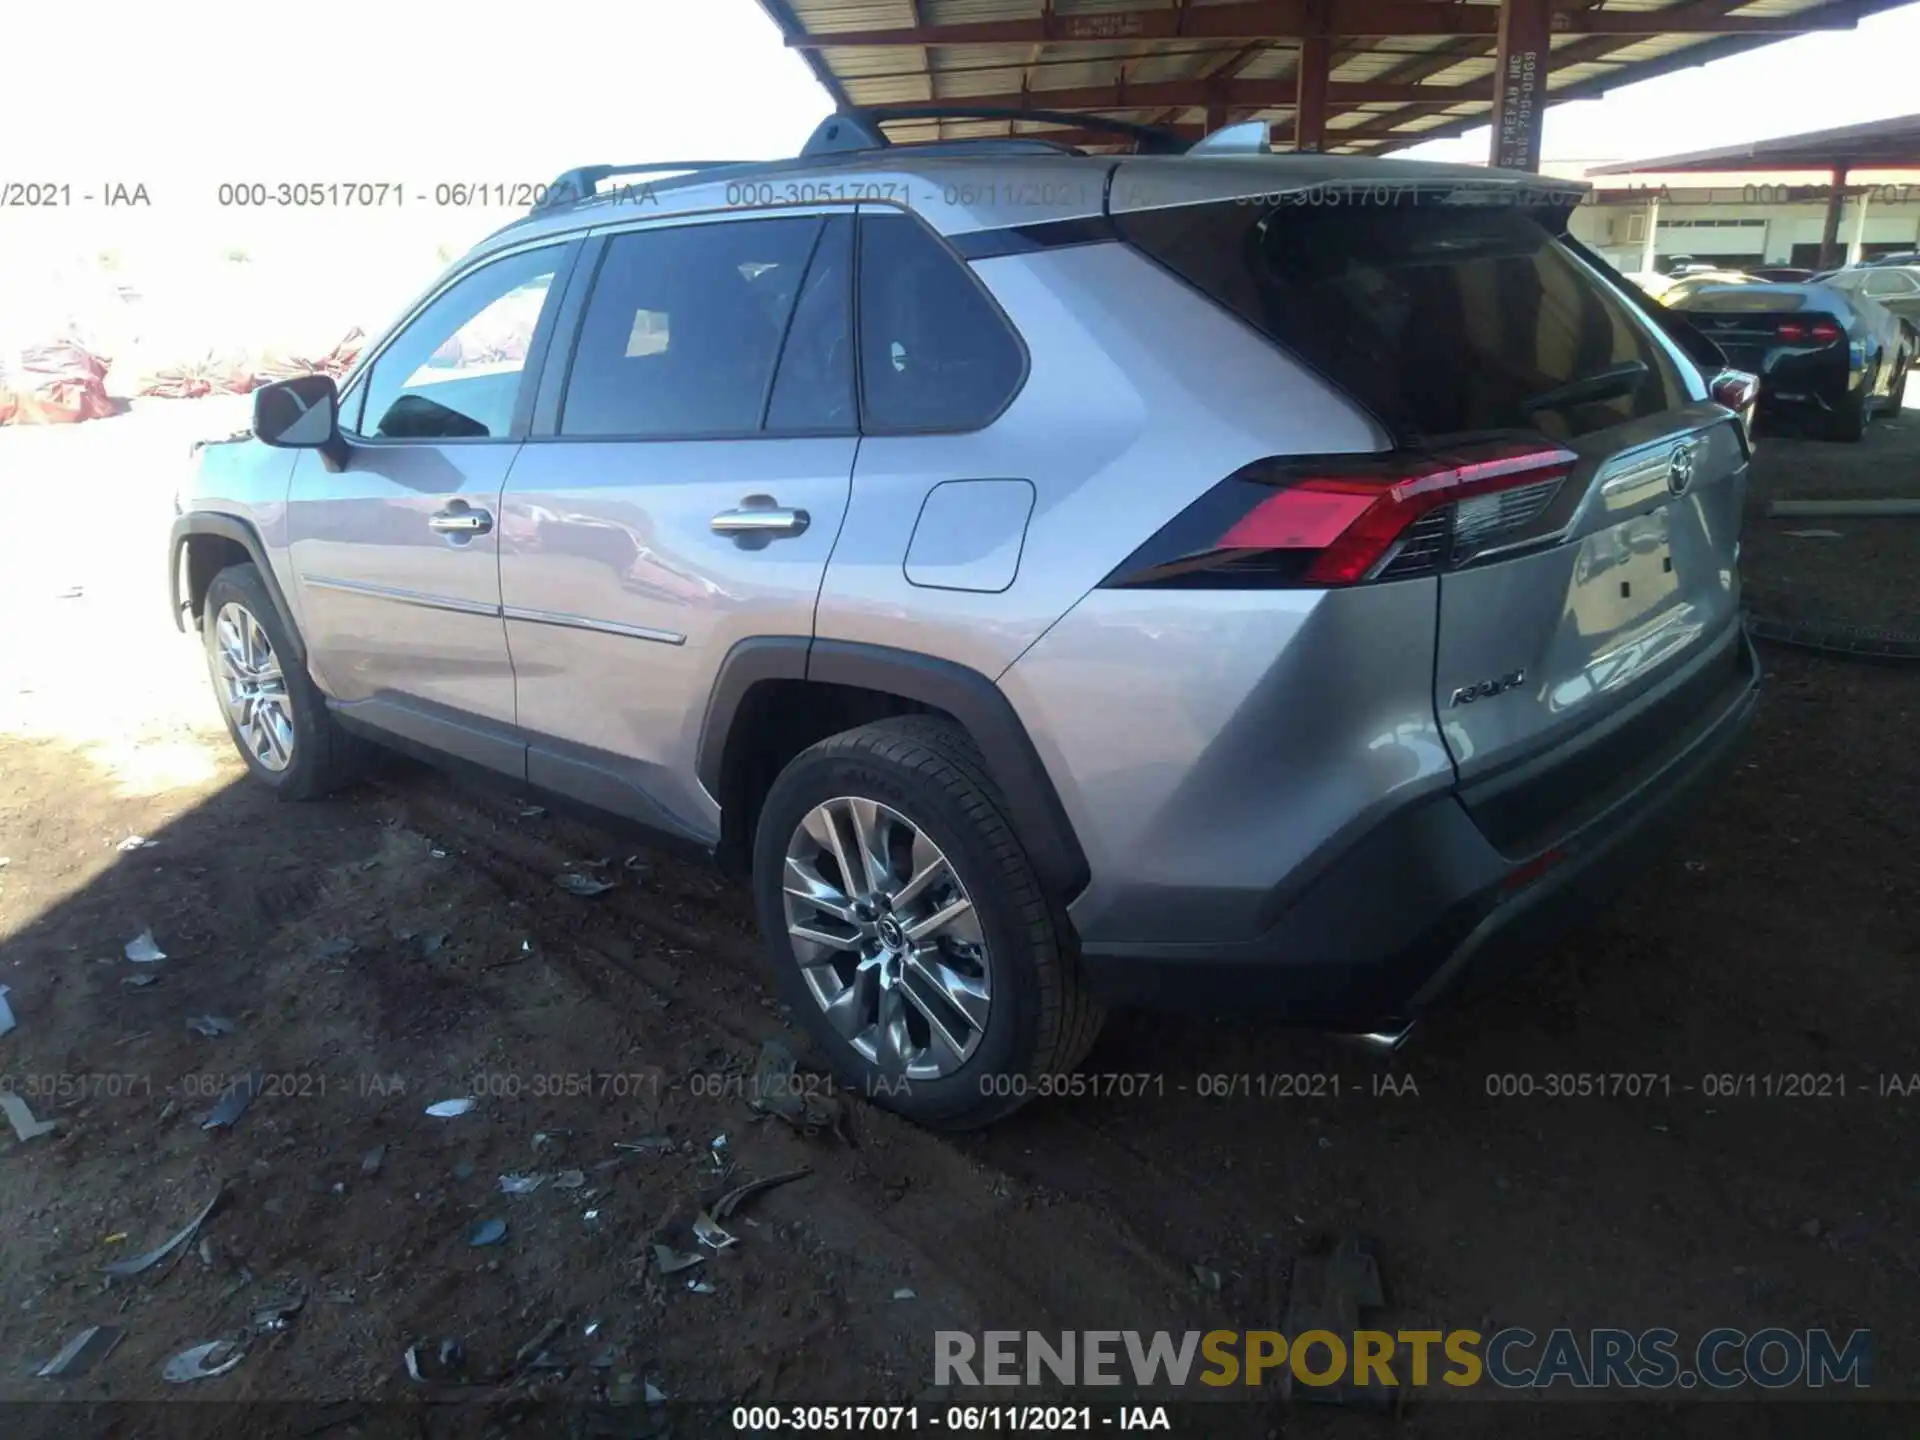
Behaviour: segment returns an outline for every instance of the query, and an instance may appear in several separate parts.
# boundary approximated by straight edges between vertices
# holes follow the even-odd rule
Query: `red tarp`
[[[340,378],[349,369],[364,343],[364,333],[356,327],[327,353],[314,355],[268,349],[258,354],[210,352],[202,357],[151,371],[140,378],[137,395],[173,398],[196,398],[217,393],[245,394],[266,384],[304,374],[325,373]]]
[[[0,424],[39,425],[72,423],[113,414],[115,408],[105,389],[106,362],[73,341],[24,348],[0,357]]]

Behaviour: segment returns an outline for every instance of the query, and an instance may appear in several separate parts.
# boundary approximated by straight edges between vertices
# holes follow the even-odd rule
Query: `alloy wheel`
[[[279,660],[259,620],[243,605],[232,601],[220,607],[215,623],[217,679],[222,698],[240,742],[263,768],[276,772],[285,770],[294,757],[295,733],[291,703]]]
[[[864,1059],[887,1072],[930,1081],[952,1075],[974,1054],[985,1031],[991,1003],[991,974],[979,917],[952,864],[922,829],[893,809],[874,800],[841,796],[814,807],[795,828],[785,852],[783,895],[788,932],[807,987],[835,1030]]]

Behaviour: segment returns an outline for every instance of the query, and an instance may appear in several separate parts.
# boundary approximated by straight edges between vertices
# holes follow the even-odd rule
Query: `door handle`
[[[711,529],[718,534],[737,537],[773,537],[799,535],[809,527],[810,517],[805,510],[777,506],[770,502],[762,504],[747,503],[738,508],[720,512],[711,519]],[[750,502],[765,497],[748,497]]]
[[[485,510],[464,508],[455,510],[450,508],[432,515],[428,520],[429,528],[437,533],[453,535],[475,535],[488,533],[492,527],[492,516]]]

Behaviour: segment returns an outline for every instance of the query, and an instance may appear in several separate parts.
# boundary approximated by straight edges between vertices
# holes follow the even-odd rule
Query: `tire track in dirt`
[[[868,1105],[852,1105],[847,1120],[856,1145],[813,1152],[820,1182],[808,1196],[808,1224],[829,1248],[864,1257],[876,1270],[911,1278],[919,1301],[913,1321],[931,1329],[1209,1328],[1223,1323],[1234,1294],[1208,1295],[1194,1280],[1194,1233],[1234,1234],[1243,1222],[1211,1214],[1194,1175],[1178,1172],[1060,1107],[1029,1111],[1006,1127],[1006,1139],[942,1137]],[[553,874],[581,867],[579,856],[624,852],[607,833],[567,822],[516,825],[517,806],[424,778],[387,789],[406,825],[457,851],[542,933],[541,957],[566,971],[595,1003],[616,1006],[663,998],[686,1039],[743,1053],[746,1065],[762,1040],[776,1037],[802,1053],[805,1037],[779,1017],[760,974],[759,938],[729,923],[724,907],[733,887],[712,888],[691,866],[645,851],[651,878],[582,901],[555,888]],[[1268,1277],[1249,1273],[1243,1283],[1264,1296]],[[669,954],[668,961],[638,953],[650,945]]]

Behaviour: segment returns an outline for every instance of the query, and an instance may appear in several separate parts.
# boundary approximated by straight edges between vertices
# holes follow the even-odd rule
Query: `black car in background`
[[[1720,346],[1731,364],[1760,377],[1760,413],[1801,411],[1824,416],[1837,439],[1858,441],[1875,412],[1899,414],[1908,369],[1916,348],[1913,329],[1871,299],[1825,283],[1770,283],[1747,279],[1694,286],[1667,303]]]

